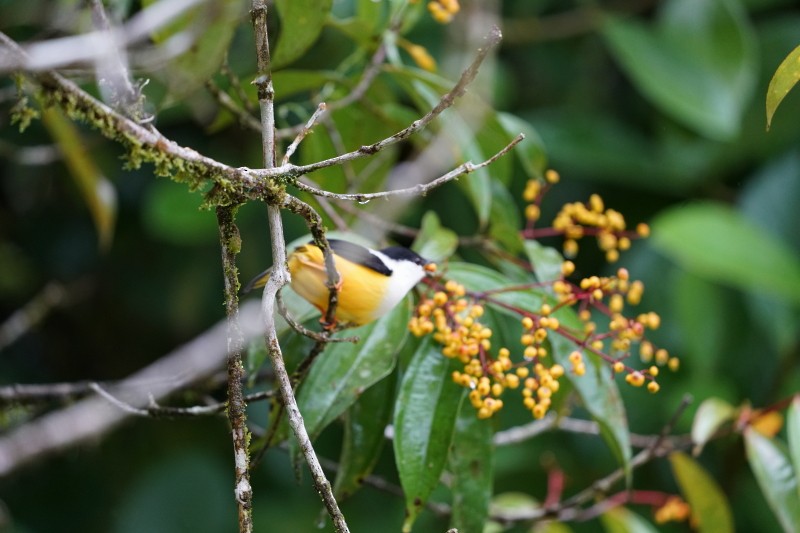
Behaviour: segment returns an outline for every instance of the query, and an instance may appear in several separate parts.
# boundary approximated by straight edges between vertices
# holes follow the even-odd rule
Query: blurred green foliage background
[[[566,201],[584,201],[594,192],[626,216],[630,226],[642,221],[652,224],[653,238],[635,243],[619,262],[647,286],[642,309],[658,311],[663,321],[653,340],[682,358],[681,372],[663,378],[657,396],[621,386],[633,433],[657,434],[687,392],[695,399],[675,431],[688,432],[695,408],[706,398],[719,397],[735,405],[766,406],[799,391],[798,336],[800,329],[800,97],[795,90],[780,106],[769,132],[765,130],[764,97],[771,75],[782,59],[800,42],[800,8],[792,0],[649,0],[605,1],[508,0],[467,2],[452,24],[441,26],[424,13],[405,38],[426,48],[439,62],[439,73],[453,81],[470,58],[469,24],[485,34],[495,12],[505,36],[495,62],[479,80],[481,95],[496,108],[524,119],[540,136],[550,165],[563,179],[546,198],[542,220],[549,220]],[[87,155],[112,188],[116,206],[107,247],[99,241],[97,213],[56,146],[52,128],[36,119],[23,134],[9,121],[17,97],[13,78],[0,79],[0,317],[5,320],[51,282],[61,284],[67,296],[41,323],[0,351],[0,384],[117,380],[152,362],[224,317],[218,236],[213,212],[198,210],[202,196],[168,180],[154,177],[151,165],[130,171],[121,169],[122,150],[82,125],[72,126]],[[134,419],[105,437],[0,478],[0,527],[12,532],[235,531],[231,445],[224,419],[166,421]],[[144,92],[159,129],[170,139],[233,166],[261,167],[260,134],[239,126],[233,116],[221,111],[203,84],[209,75],[227,87],[217,70],[225,50],[206,50],[202,62],[187,60],[189,76],[178,80],[176,59],[134,75],[151,80]],[[307,97],[336,98],[354,86],[369,54],[357,51],[375,41],[367,25],[379,26],[381,2],[336,0],[328,22],[308,51],[275,74],[280,126],[304,120],[311,108]],[[556,461],[567,474],[566,492],[578,491],[616,467],[601,438],[558,432],[497,451],[495,493],[519,491],[544,499],[546,479],[543,465]],[[256,531],[312,531],[320,505],[306,477],[298,487],[284,451],[270,451],[254,476]],[[334,116],[348,150],[385,137],[419,115],[405,78],[387,68],[367,93],[371,104],[338,110]],[[747,466],[740,437],[730,436],[708,445],[700,460],[728,494],[739,531],[776,531],[779,527]],[[0,30],[22,42],[87,31],[87,16],[79,1],[0,1]],[[434,210],[445,226],[464,236],[473,235],[481,224],[462,188],[451,184],[405,208],[398,221],[417,228],[425,211]],[[343,505],[354,532],[402,522],[403,499],[367,488]],[[244,279],[270,264],[265,207],[248,203],[238,213],[244,246],[238,262]],[[209,29],[231,37],[227,61],[248,92],[255,67],[252,33],[244,6]],[[661,460],[635,472],[637,488],[677,491],[669,466]],[[609,274],[614,271],[588,243],[577,258],[579,273]],[[517,210],[527,175],[517,161],[501,177]],[[342,431],[334,424],[317,441],[321,456],[337,458]],[[300,149],[299,161],[312,161],[332,151],[315,133]],[[9,429],[36,413],[8,407],[0,420]],[[375,472],[395,482],[397,477],[388,445]],[[286,214],[287,242],[307,233],[302,219]],[[445,531],[447,521],[425,513],[416,531]],[[121,16],[141,10],[138,1],[109,2],[109,12]],[[364,186],[378,189],[394,161],[386,159]],[[400,160],[420,150],[425,135],[392,154]],[[313,177],[337,190],[343,177],[333,170]],[[601,530],[597,520],[572,526],[576,532]],[[496,421],[499,428],[518,422],[519,412]],[[264,404],[250,406],[255,420],[264,417]],[[476,252],[465,247],[462,257],[480,261]],[[91,73],[77,69],[77,79],[88,82]],[[447,492],[440,488],[432,499],[447,501]],[[272,21],[275,36],[288,23]],[[381,212],[373,203],[359,208]],[[647,507],[633,508],[648,517]]]

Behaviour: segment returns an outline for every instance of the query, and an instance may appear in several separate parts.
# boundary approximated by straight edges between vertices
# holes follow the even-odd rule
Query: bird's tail
[[[244,294],[249,292],[255,289],[264,287],[269,279],[271,273],[272,267],[263,272],[258,275],[250,281],[241,289],[241,293]]]

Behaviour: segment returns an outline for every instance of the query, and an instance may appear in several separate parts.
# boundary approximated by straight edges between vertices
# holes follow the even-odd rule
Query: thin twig
[[[301,190],[318,196],[343,200],[352,200],[360,202],[366,202],[374,199],[395,196],[425,196],[429,191],[476,170],[490,165],[504,155],[525,138],[524,134],[519,134],[504,147],[490,158],[477,164],[468,161],[464,163],[447,173],[426,184],[420,184],[412,187],[372,193],[343,194],[331,192],[309,186],[301,182],[297,182],[296,186]],[[299,169],[304,167],[296,167]]]
[[[320,103],[315,111],[311,116],[292,142],[287,148],[282,161],[282,165],[286,165],[291,157],[294,153],[302,140],[306,137],[319,120],[321,115],[325,112],[326,107],[326,103]]]
[[[419,119],[412,122],[409,126],[389,137],[370,145],[362,146],[357,150],[325,160],[310,164],[291,168],[291,173],[295,175],[301,175],[332,166],[340,165],[346,161],[350,161],[372,155],[390,146],[403,141],[424,128],[444,111],[453,105],[456,99],[465,93],[469,84],[474,80],[484,59],[488,56],[489,52],[500,42],[502,35],[498,28],[494,27],[487,36],[484,44],[478,51],[472,63],[465,69],[457,83],[440,100],[429,112]]]
[[[245,109],[238,105],[228,93],[219,88],[213,80],[208,80],[205,85],[207,89],[214,97],[220,105],[235,116],[241,125],[251,129],[260,130],[260,122],[255,118]]]
[[[20,337],[35,327],[53,310],[64,304],[67,297],[67,292],[63,285],[57,282],[50,282],[24,306],[9,316],[0,326],[0,350],[12,344]]]
[[[277,295],[276,302],[278,311],[288,324],[293,329],[300,334],[319,342],[332,343],[338,343],[345,342],[356,343],[360,341],[359,337],[354,336],[350,337],[334,338],[319,333],[304,327],[302,324],[294,320],[284,303],[280,291]]]
[[[311,472],[313,481],[330,515],[337,532],[346,533],[349,529],[335,499],[331,486],[322,469],[307,432],[292,389],[292,385],[283,360],[281,348],[277,336],[274,316],[277,294],[281,287],[290,280],[290,275],[286,266],[286,253],[280,209],[275,205],[267,205],[274,263],[272,273],[265,287],[262,300],[262,308],[266,330],[265,337],[270,358],[277,380],[282,402],[286,410],[289,422]],[[255,82],[258,90],[262,129],[262,144],[265,167],[269,169],[275,164],[274,107],[274,90],[272,85],[270,59],[267,31],[267,7],[264,0],[253,0],[251,14],[255,35],[258,70],[258,77]]]

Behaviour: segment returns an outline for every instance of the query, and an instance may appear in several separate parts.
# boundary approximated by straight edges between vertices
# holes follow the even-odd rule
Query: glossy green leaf
[[[729,337],[730,319],[731,311],[725,288],[711,280],[700,277],[690,272],[675,269],[673,285],[675,307],[676,323],[681,329],[685,345],[685,355],[691,359],[693,371],[702,376],[712,375],[716,370],[721,359],[726,357],[726,341]],[[704,320],[697,320],[700,315]]]
[[[662,213],[652,224],[652,243],[666,255],[693,273],[715,280],[728,283],[744,290],[769,292],[793,302],[800,302],[800,256],[777,239],[754,225],[733,209],[720,204],[706,202],[673,208]]]
[[[79,191],[90,213],[97,232],[100,249],[108,249],[112,242],[117,212],[117,197],[115,188],[96,165],[84,145],[78,128],[63,115],[61,111],[53,107],[42,110],[42,122],[58,146],[68,170]]]
[[[397,354],[400,350],[408,333],[407,326],[410,315],[410,297],[408,297],[389,314],[370,324],[340,332],[337,336],[356,336],[360,339],[358,343],[331,343],[314,363],[297,396],[297,400],[308,433],[313,438],[354,403],[365,390],[388,375],[395,366]]]
[[[458,237],[456,233],[449,229],[442,226],[439,218],[434,211],[428,211],[423,215],[420,230],[414,242],[412,249],[425,258],[436,263],[441,262],[449,258],[455,252],[458,245]]]
[[[748,461],[765,498],[779,522],[785,531],[790,532],[800,531],[800,497],[797,470],[793,468],[792,463],[785,446],[781,441],[764,436],[749,427],[745,432],[744,436]]]
[[[692,425],[691,436],[695,446],[695,455],[698,455],[707,442],[714,436],[720,427],[727,423],[732,421],[736,416],[738,410],[733,406],[721,399],[717,398],[709,398],[702,403],[697,410]]]
[[[394,426],[395,435],[393,443],[398,472],[406,500],[406,518],[403,525],[403,531],[409,531],[432,491],[438,485],[440,476],[446,463],[449,449],[453,435],[459,406],[464,395],[464,389],[453,383],[450,376],[458,363],[441,355],[438,345],[428,337],[420,344],[404,375],[395,407]]]
[[[669,457],[673,472],[680,487],[683,495],[691,507],[693,518],[698,522],[698,530],[702,533],[725,533],[734,531],[732,514],[730,506],[724,493],[719,486],[703,467],[689,456],[681,452],[672,452]]]
[[[281,31],[272,55],[272,67],[277,69],[289,64],[304,54],[316,41],[321,33],[333,4],[332,0],[276,0],[275,5],[281,21]]]
[[[777,68],[771,80],[767,90],[766,101],[766,112],[767,130],[771,124],[775,111],[788,93],[797,83],[800,78],[800,45],[790,52]]]
[[[465,401],[458,414],[449,461],[449,470],[454,474],[451,488],[453,496],[452,507],[451,527],[464,532],[474,531],[481,532],[488,517],[489,506],[492,493],[494,462],[494,447],[492,443],[493,431],[491,421],[478,419],[475,409]]]
[[[362,485],[363,481],[372,471],[380,456],[381,451],[386,440],[384,431],[391,418],[398,373],[394,372],[367,389],[344,415],[344,435],[339,467],[334,484],[334,494],[339,502],[353,495]]]
[[[336,82],[340,83],[344,82],[344,78],[335,72],[310,70],[299,70],[285,69],[273,73],[273,83],[275,90],[277,101],[288,99],[292,97],[296,97],[297,94],[319,90],[325,83]],[[247,87],[255,87],[253,84]]]
[[[182,34],[189,34],[194,40],[187,50],[170,62],[169,66],[162,71],[166,78],[170,97],[176,102],[200,87],[218,71],[228,50],[236,29],[245,14],[243,3],[237,0],[222,0],[213,2],[204,2],[187,12],[170,25],[152,36],[157,43],[169,44],[168,38],[177,38]],[[146,0],[143,5],[153,4],[155,0]]]
[[[791,405],[787,411],[786,424],[790,457],[796,474],[800,472],[800,395],[795,395]],[[797,490],[800,491],[800,483]]]
[[[601,515],[601,520],[605,533],[657,533],[657,529],[641,516],[624,507],[616,507],[607,511]]]
[[[525,139],[514,148],[514,153],[521,164],[525,172],[529,178],[542,178],[547,164],[547,157],[544,144],[538,133],[530,123],[513,114],[500,112],[497,115],[497,119],[511,140],[520,133],[525,134]]]
[[[743,115],[755,85],[756,60],[754,36],[745,12],[737,0],[671,0],[664,3],[655,25],[647,26],[633,20],[608,17],[602,31],[613,55],[644,96],[670,116],[701,134],[716,140],[724,141],[733,139],[739,131]]]

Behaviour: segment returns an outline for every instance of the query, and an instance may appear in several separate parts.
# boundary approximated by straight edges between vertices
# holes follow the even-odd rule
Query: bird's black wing
[[[335,239],[329,239],[328,241],[333,252],[341,257],[350,261],[364,266],[386,276],[390,276],[392,271],[379,257],[371,253],[369,249],[360,245],[346,241]]]

